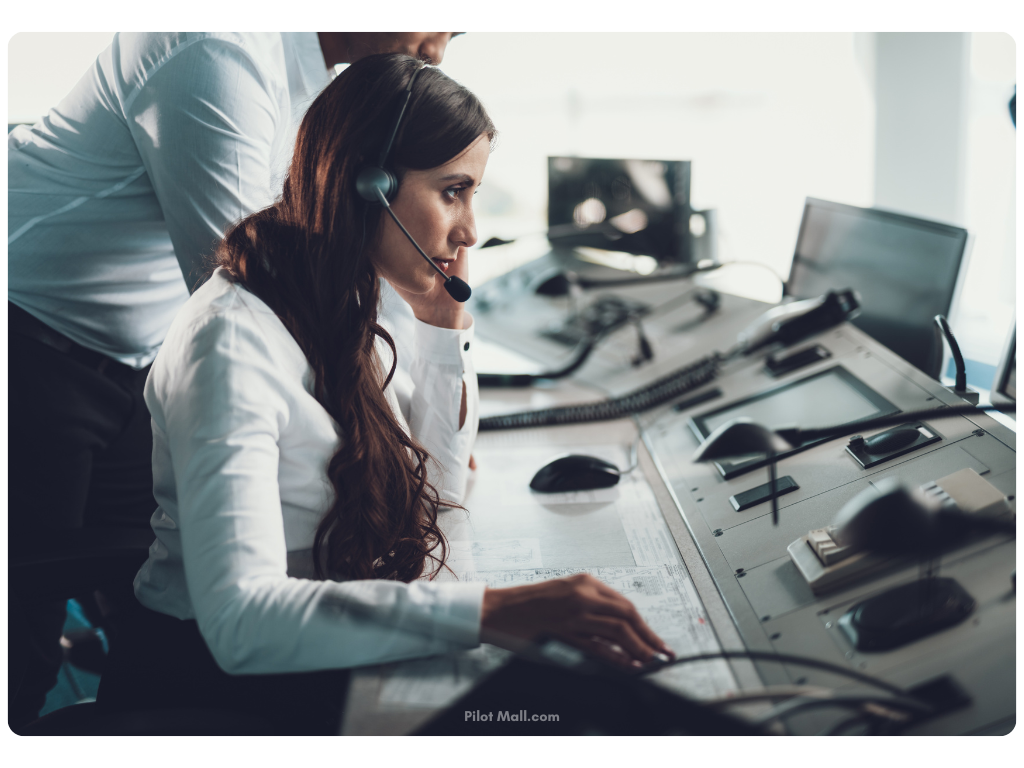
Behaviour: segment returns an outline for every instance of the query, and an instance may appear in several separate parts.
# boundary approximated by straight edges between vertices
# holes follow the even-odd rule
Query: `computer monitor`
[[[807,198],[785,294],[801,299],[822,295],[830,289],[852,288],[861,295],[861,313],[852,323],[930,376],[937,377],[941,368],[942,348],[935,340],[934,315],[948,315],[959,281],[968,232],[961,228],[876,209],[868,209],[810,198]]]
[[[990,392],[990,400],[996,408],[1015,418],[1016,383],[1015,356],[1016,347],[1015,336],[1015,322],[1003,347],[1003,349]]]
[[[548,237],[553,245],[576,247],[583,246],[650,256],[665,264],[688,264],[692,261],[690,229],[690,161],[674,161],[548,157]]]

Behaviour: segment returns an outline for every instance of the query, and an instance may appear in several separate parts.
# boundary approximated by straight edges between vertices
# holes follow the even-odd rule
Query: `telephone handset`
[[[769,344],[778,342],[784,346],[788,346],[834,325],[857,316],[860,310],[860,304],[856,292],[850,289],[831,291],[820,297],[779,305],[765,312],[738,335],[737,343],[743,355],[747,355]]]

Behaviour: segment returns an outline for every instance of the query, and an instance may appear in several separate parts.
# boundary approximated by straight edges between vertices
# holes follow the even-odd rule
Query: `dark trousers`
[[[152,439],[150,418],[142,396],[148,369],[136,370],[66,340],[9,302],[8,401],[9,552],[21,547],[36,549],[57,531],[91,527],[118,526],[147,527],[156,505],[152,493]],[[9,724],[14,728],[35,718],[56,681],[62,657],[59,643],[65,614],[65,601],[41,601],[25,595],[13,578],[9,586],[10,651],[9,656]],[[131,583],[112,585],[104,592],[111,607],[131,599]]]
[[[268,735],[334,735],[339,733],[349,674],[347,670],[261,675],[228,675],[217,665],[194,621],[182,621],[137,605],[122,626],[120,642],[112,646],[106,669],[101,679],[97,702],[104,709],[117,712],[195,708],[221,710],[255,717],[265,722]]]

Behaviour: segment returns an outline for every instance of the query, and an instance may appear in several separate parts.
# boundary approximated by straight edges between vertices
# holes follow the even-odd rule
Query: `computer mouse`
[[[920,432],[915,427],[905,427],[892,429],[864,440],[864,447],[867,452],[874,455],[884,454],[901,449],[911,444],[920,436]]]
[[[608,461],[592,456],[573,454],[557,458],[540,469],[531,480],[530,488],[538,492],[549,493],[585,490],[611,487],[619,482],[620,474],[618,467]]]
[[[539,295],[550,296],[563,296],[569,294],[570,282],[567,276],[564,272],[559,271],[548,277],[540,282],[535,289],[535,293]]]

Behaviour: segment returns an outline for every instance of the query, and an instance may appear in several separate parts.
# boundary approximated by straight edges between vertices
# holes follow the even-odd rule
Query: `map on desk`
[[[678,656],[718,651],[720,647],[694,587],[683,564],[657,566],[605,567],[582,569],[519,569],[484,572],[467,572],[459,575],[461,581],[483,581],[493,587],[519,586],[584,572],[589,573],[630,599],[650,626]],[[509,653],[493,646],[483,645],[470,651],[398,664],[382,683],[379,704],[385,707],[443,708],[471,689],[474,683],[509,659]],[[706,699],[726,696],[738,688],[726,661],[703,661],[667,668],[650,677],[668,688],[693,698]]]
[[[472,489],[469,507],[484,505],[542,504],[548,506],[613,502],[635,565],[574,568],[543,567],[543,542],[534,538],[504,538],[450,541],[451,553],[447,563],[460,581],[482,581],[493,587],[512,587],[588,572],[629,599],[652,628],[678,656],[720,651],[720,646],[651,489],[639,472],[624,476],[617,485],[607,489],[561,494],[544,494],[540,499],[528,489],[528,479],[537,468],[537,448],[506,438],[492,445],[482,444],[475,451],[478,464],[500,465],[503,481]],[[385,675],[380,689],[379,706],[386,708],[444,708],[472,688],[475,683],[509,659],[510,653],[487,644],[473,650],[395,664]],[[726,696],[739,688],[726,661],[712,660],[666,668],[649,678],[693,698],[706,699]],[[558,446],[562,452],[595,454],[625,467],[628,463],[627,451],[622,445]],[[442,581],[454,576],[440,575]]]
[[[474,450],[480,467],[500,466],[501,471],[488,476],[489,483],[472,488],[470,507],[492,506],[505,508],[516,507],[559,507],[576,504],[613,504],[636,565],[682,564],[680,556],[650,486],[638,471],[624,476],[614,487],[582,491],[539,494],[530,490],[529,481],[540,465],[549,460],[538,461],[536,446],[499,443]],[[628,452],[622,445],[559,446],[559,453],[584,453],[606,459],[620,466],[629,465]],[[457,573],[463,570],[481,571],[499,569],[480,565],[470,568],[452,564],[452,569]],[[475,542],[481,546],[495,546],[493,541]],[[536,539],[521,539],[534,546],[538,545]],[[453,540],[452,547],[468,545]],[[501,539],[507,547],[514,539]],[[530,567],[542,567],[542,562],[535,562]],[[498,567],[528,567],[524,564]],[[539,547],[535,554],[542,559]],[[457,555],[466,553],[456,550]]]

